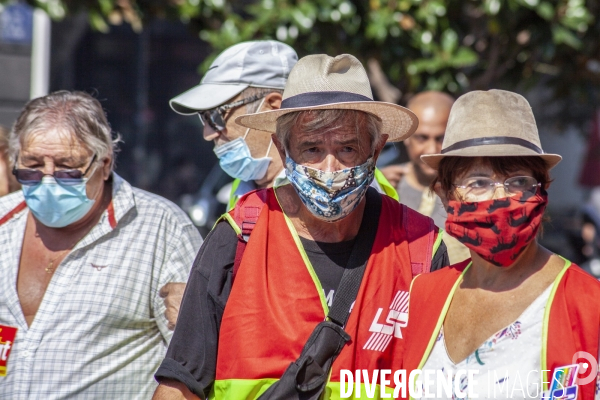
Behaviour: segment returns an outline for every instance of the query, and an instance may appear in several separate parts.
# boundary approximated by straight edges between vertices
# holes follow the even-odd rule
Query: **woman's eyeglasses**
[[[56,170],[52,175],[48,174],[44,174],[41,170],[35,169],[17,169],[15,165],[12,172],[15,176],[18,182],[26,186],[32,186],[40,184],[44,176],[53,176],[58,183],[66,186],[79,184],[83,182],[83,178],[89,171],[94,164],[97,157],[95,153],[89,165],[83,173],[80,169]]]
[[[490,200],[494,195],[496,188],[502,186],[505,192],[509,196],[513,196],[524,193],[534,194],[540,185],[535,178],[528,176],[517,176],[506,179],[504,182],[499,182],[487,177],[471,177],[463,179],[459,184],[453,184],[457,189],[458,194],[466,201],[474,202],[479,201]]]
[[[204,126],[209,125],[214,131],[219,132],[224,130],[226,126],[224,115],[226,111],[239,106],[251,103],[260,99],[266,96],[266,94],[260,94],[244,98],[238,101],[220,106],[213,109],[203,111],[199,111],[198,114],[203,125]]]

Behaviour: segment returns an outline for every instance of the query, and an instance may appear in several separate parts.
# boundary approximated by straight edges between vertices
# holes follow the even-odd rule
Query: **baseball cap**
[[[284,89],[289,73],[297,61],[297,54],[289,45],[273,40],[243,42],[232,46],[222,52],[214,61],[198,85],[175,97],[169,102],[172,109],[176,112],[183,115],[191,115],[200,110],[208,110],[223,104],[240,93],[248,87]]]

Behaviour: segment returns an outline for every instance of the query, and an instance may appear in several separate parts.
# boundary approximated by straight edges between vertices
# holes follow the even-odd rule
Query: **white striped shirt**
[[[20,211],[0,226],[0,324],[19,328],[8,361],[7,375],[0,378],[0,399],[149,399],[156,386],[153,375],[163,358],[172,333],[168,330],[163,300],[159,296],[159,289],[168,282],[186,282],[193,261],[202,241],[198,232],[184,213],[172,203],[160,197],[132,187],[117,175],[113,173],[113,197],[111,205],[92,229],[65,258],[54,273],[32,324],[28,327],[22,312],[16,289],[19,262],[28,210]],[[21,191],[0,198],[0,219],[24,201]]]

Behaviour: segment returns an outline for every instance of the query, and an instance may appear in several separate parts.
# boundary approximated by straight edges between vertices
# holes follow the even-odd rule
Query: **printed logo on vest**
[[[552,385],[549,391],[542,394],[542,400],[577,400],[578,388],[576,381],[579,364],[565,366],[556,368],[554,371],[551,383]]]
[[[8,326],[0,325],[0,377],[7,375],[7,368],[8,360],[15,337],[16,336],[17,328]]]
[[[409,292],[405,291],[398,291],[391,303],[387,315],[384,320],[380,322],[381,316],[384,310],[383,308],[378,308],[377,312],[369,329],[372,333],[362,349],[375,351],[384,352],[394,337],[399,339],[403,339],[401,328],[407,327],[408,319],[409,297]]]

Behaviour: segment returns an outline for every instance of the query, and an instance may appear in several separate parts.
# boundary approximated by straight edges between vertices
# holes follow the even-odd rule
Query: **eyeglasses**
[[[247,104],[254,102],[266,96],[266,94],[260,94],[241,99],[238,101],[220,106],[209,110],[199,111],[198,114],[203,125],[204,126],[209,125],[214,131],[219,132],[224,130],[226,124],[224,118],[224,113],[228,110]]]
[[[503,186],[506,193],[509,197],[524,193],[529,194],[534,194],[540,185],[535,178],[528,176],[517,176],[506,179],[504,182],[497,182],[490,178],[486,177],[471,177],[463,179],[459,184],[454,184],[462,198],[466,201],[474,202],[488,200],[492,198],[497,187]]]
[[[15,176],[18,182],[26,186],[32,186],[40,184],[44,176],[53,176],[58,183],[66,186],[75,185],[83,182],[83,178],[89,171],[94,164],[97,157],[95,153],[89,165],[84,172],[78,169],[59,170],[54,172],[52,175],[48,174],[44,174],[41,170],[35,169],[17,169],[15,165],[12,172]]]

